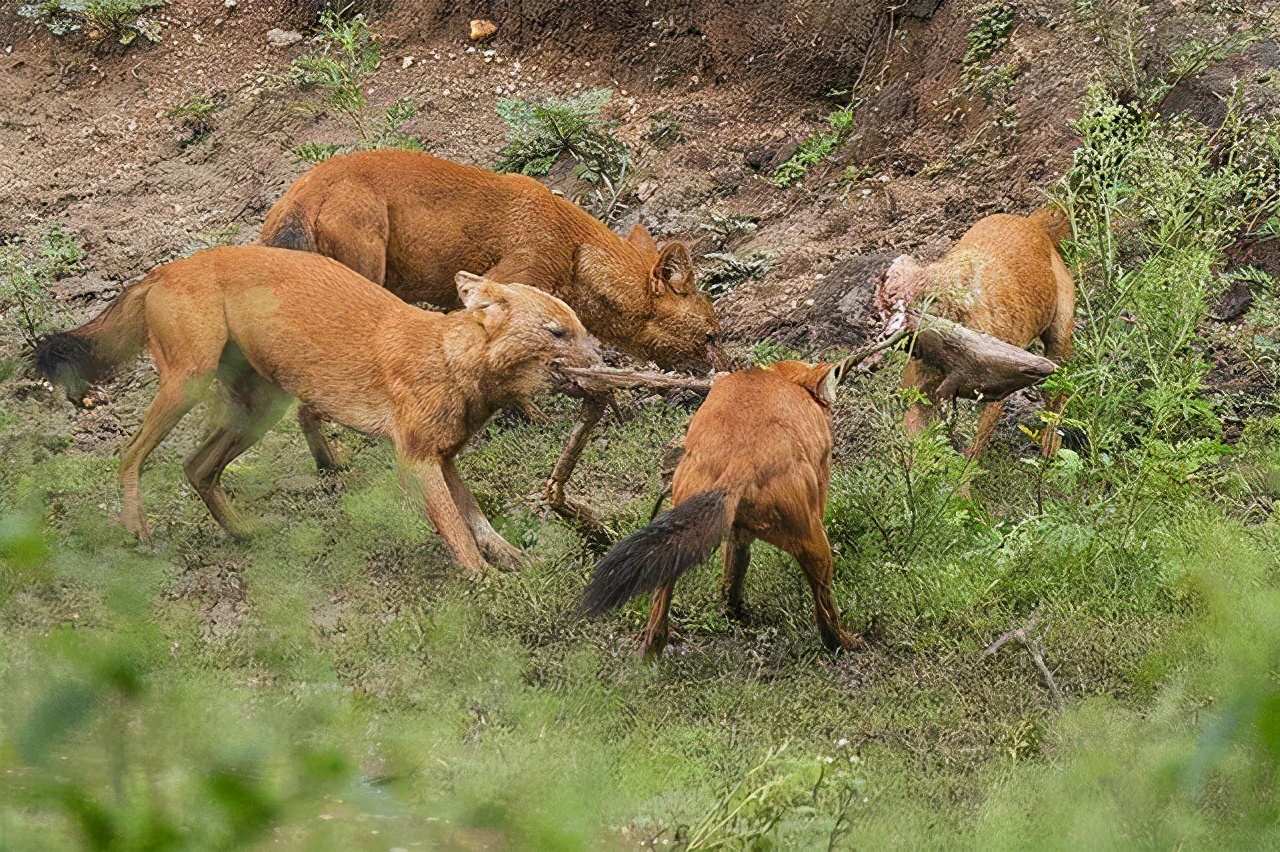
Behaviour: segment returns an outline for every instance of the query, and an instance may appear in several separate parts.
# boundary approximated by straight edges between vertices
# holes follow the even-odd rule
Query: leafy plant
[[[825,132],[815,134],[802,141],[794,153],[776,169],[770,180],[776,187],[789,187],[802,180],[811,168],[823,162],[835,152],[852,133],[855,125],[854,107],[850,105],[836,110],[828,115],[826,119],[831,129]]]
[[[611,221],[624,206],[623,202],[627,195],[631,153],[626,145],[613,137],[611,126],[600,117],[601,110],[612,100],[612,90],[597,89],[572,98],[549,97],[539,101],[512,99],[498,101],[497,112],[508,125],[508,141],[498,153],[496,169],[502,172],[514,172],[532,176],[545,176],[559,159],[566,156],[573,159],[579,177],[593,186],[595,195],[592,212],[606,221]]]
[[[647,137],[651,145],[660,150],[669,148],[686,140],[683,130],[683,121],[677,113],[670,109],[660,111],[651,117]]]
[[[706,232],[715,245],[721,246],[737,237],[756,232],[758,225],[758,217],[740,214],[712,211],[709,216],[709,221],[703,223],[699,226]]]
[[[1016,19],[1016,6],[1000,1],[979,6],[973,10],[976,17],[973,26],[966,34],[965,38],[968,48],[962,60],[962,65],[967,72],[982,66],[1009,41]]]
[[[315,161],[314,157],[331,149],[330,156],[340,151],[382,148],[401,148],[423,150],[421,141],[402,131],[403,125],[417,116],[416,104],[406,99],[397,100],[380,112],[370,109],[365,94],[366,79],[375,72],[381,61],[379,37],[361,15],[347,18],[332,10],[324,10],[319,19],[317,41],[320,47],[292,61],[290,73],[293,83],[316,90],[319,94],[318,102],[300,104],[299,108],[308,112],[328,112],[338,115],[356,136],[352,146],[306,145],[294,150],[300,158]]]
[[[1058,390],[1076,395],[1074,416],[1085,423],[1090,446],[1099,452],[1114,452],[1156,438],[1170,442],[1217,433],[1212,400],[1203,391],[1208,368],[1197,335],[1218,282],[1214,271],[1235,236],[1280,202],[1280,121],[1247,114],[1233,97],[1223,126],[1210,131],[1194,122],[1149,117],[1139,108],[1123,105],[1105,91],[1095,88],[1076,128],[1084,141],[1057,193],[1071,217],[1075,238],[1066,248],[1075,270],[1084,321],[1077,331],[1075,355],[1054,382]],[[1215,156],[1211,139],[1221,140],[1224,157]]]
[[[538,176],[545,175],[561,156],[570,156],[579,164],[581,176],[593,184],[603,176],[619,179],[630,160],[630,151],[611,135],[611,126],[600,117],[600,113],[613,97],[611,89],[596,89],[571,98],[549,97],[539,101],[509,99],[498,102],[497,111],[508,126],[508,142],[499,152],[496,167],[499,171]]]
[[[190,136],[182,142],[182,147],[197,143],[207,138],[215,128],[213,118],[216,113],[224,108],[226,102],[225,95],[219,92],[208,95],[198,92],[193,94],[169,111],[169,117],[181,120],[183,127]]]
[[[1179,82],[1201,72],[1211,65],[1237,55],[1259,40],[1269,38],[1275,27],[1263,8],[1250,12],[1247,7],[1217,16],[1229,10],[1212,4],[1207,8],[1216,15],[1213,22],[1189,39],[1183,26],[1166,26],[1162,14],[1139,0],[1076,0],[1076,12],[1094,38],[1102,47],[1107,60],[1106,72],[1109,84],[1118,92],[1136,98],[1146,106],[1157,106]]]
[[[62,311],[49,293],[49,285],[75,272],[86,255],[75,239],[68,235],[55,223],[49,227],[32,252],[25,252],[13,247],[0,248],[0,321],[16,329],[26,346],[34,348]]]
[[[767,274],[772,265],[773,257],[771,253],[761,250],[754,250],[742,256],[729,252],[713,252],[702,255],[703,260],[708,262],[699,270],[699,280],[706,292],[715,297],[723,295],[739,285],[749,280],[760,278]]]
[[[779,361],[788,360],[802,360],[804,355],[797,350],[775,341],[771,338],[766,338],[753,346],[749,353],[750,363],[755,366],[766,367]]]
[[[144,14],[164,5],[164,0],[44,0],[40,2],[19,7],[18,14],[44,26],[53,34],[61,37],[82,32],[91,42],[114,41],[126,46],[134,42],[140,34],[153,43],[161,39],[159,23]]]
[[[298,161],[316,164],[344,152],[344,147],[336,144],[306,143],[294,148],[293,152]]]

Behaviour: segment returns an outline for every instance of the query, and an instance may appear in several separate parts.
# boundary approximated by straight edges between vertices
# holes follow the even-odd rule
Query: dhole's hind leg
[[[1074,300],[1072,297],[1069,311],[1060,305],[1059,313],[1052,324],[1041,336],[1044,345],[1046,357],[1058,364],[1062,364],[1070,358],[1072,349],[1072,327],[1074,323]],[[1049,414],[1041,439],[1041,455],[1047,457],[1055,455],[1061,445],[1061,433],[1058,420],[1067,400],[1065,396],[1060,394],[1054,395],[1045,394],[1044,409]],[[1066,286],[1072,288],[1069,277]],[[1070,288],[1069,292],[1074,296],[1074,291]]]
[[[746,621],[746,612],[742,594],[746,573],[750,560],[750,552],[753,536],[743,530],[734,529],[726,539],[723,549],[723,577],[721,593],[729,617],[740,622]]]
[[[245,536],[253,529],[232,506],[221,484],[221,476],[230,463],[259,441],[279,420],[288,404],[289,397],[283,390],[255,374],[250,373],[241,377],[227,388],[230,396],[214,428],[203,443],[184,461],[184,470],[188,480],[206,505],[217,522],[232,536]]]
[[[339,183],[330,188],[330,197],[340,201],[323,205],[317,213],[315,225],[317,248],[320,253],[334,259],[380,286],[385,286],[389,227],[388,213],[385,203],[369,194],[363,185],[348,183]]]
[[[793,549],[787,548],[797,560],[804,571],[814,596],[816,619],[822,641],[829,651],[852,650],[864,644],[861,638],[842,630],[832,587],[833,565],[830,547],[823,529],[819,523],[811,532],[807,540],[796,544]]]
[[[297,417],[302,433],[319,471],[326,472],[344,471],[345,467],[337,458],[332,446],[323,432],[324,416],[312,408],[304,404],[298,408]]]
[[[452,459],[446,459],[442,466],[444,477],[453,500],[482,552],[491,561],[514,568],[519,567],[524,562],[524,554],[505,540],[492,526],[480,508],[473,495],[463,481]]]
[[[930,401],[915,401],[910,404],[904,419],[904,429],[908,436],[915,437],[923,433],[938,417],[937,406],[931,400],[942,379],[942,375],[917,358],[911,358],[903,370],[901,381],[903,388],[914,388],[926,396]]]
[[[979,457],[989,445],[1002,416],[1004,405],[1003,401],[987,403],[984,407],[978,423],[973,441],[966,452],[967,456],[972,459]]]
[[[669,639],[669,611],[674,585],[673,581],[662,586],[652,594],[650,616],[642,639],[641,650],[646,659],[653,659],[660,657]]]
[[[121,520],[125,528],[142,540],[148,538],[150,530],[140,495],[139,481],[141,469],[149,455],[196,403],[213,375],[201,376],[185,383],[178,377],[162,375],[160,386],[144,417],[141,427],[122,449],[118,475],[122,496]]]

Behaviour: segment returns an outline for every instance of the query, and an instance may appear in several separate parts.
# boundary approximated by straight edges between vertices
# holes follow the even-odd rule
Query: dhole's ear
[[[687,246],[681,242],[674,242],[665,246],[661,251],[651,273],[651,287],[654,295],[660,295],[664,287],[674,293],[683,296],[692,292],[694,288],[694,268],[691,254]]]
[[[658,245],[646,228],[641,224],[637,223],[631,230],[626,238],[626,242],[631,245],[643,255],[648,257],[659,253]]]
[[[825,374],[818,379],[815,395],[829,407],[834,405],[839,386],[843,380],[847,364],[843,360],[833,365],[819,365],[814,371],[819,371],[826,367]]]
[[[459,271],[455,277],[455,282],[461,301],[468,310],[478,310],[489,306],[501,300],[502,285],[478,275],[463,271]]]

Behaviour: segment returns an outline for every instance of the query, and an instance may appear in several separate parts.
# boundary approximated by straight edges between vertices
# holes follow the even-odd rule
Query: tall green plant
[[[1074,395],[1072,416],[1083,422],[1091,448],[1100,453],[1114,452],[1150,441],[1170,442],[1216,435],[1217,421],[1203,384],[1209,368],[1199,345],[1199,330],[1218,284],[1215,271],[1232,239],[1280,201],[1280,123],[1246,115],[1235,98],[1221,127],[1210,129],[1191,121],[1151,117],[1096,87],[1075,129],[1083,137],[1072,168],[1055,193],[1070,215],[1076,238],[1065,247],[1076,276],[1082,319],[1075,337],[1076,351],[1055,389]]]
[[[289,75],[295,83],[315,90],[319,95],[317,101],[299,104],[299,108],[308,112],[329,112],[338,116],[355,133],[354,145],[343,148],[336,146],[303,146],[297,153],[301,159],[317,161],[326,158],[313,156],[316,150],[329,149],[328,157],[342,150],[382,148],[403,148],[422,150],[421,141],[401,131],[402,126],[416,116],[416,106],[407,99],[397,100],[381,112],[370,108],[365,93],[366,79],[376,71],[381,61],[380,38],[361,15],[348,18],[328,9],[320,16],[316,49],[294,60]]]

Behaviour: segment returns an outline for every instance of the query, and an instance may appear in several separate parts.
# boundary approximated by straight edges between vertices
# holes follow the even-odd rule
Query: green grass
[[[160,837],[176,848],[262,843],[269,836],[316,848],[386,848],[419,840],[448,845],[499,837],[516,848],[592,848],[626,839],[755,843],[770,837],[784,849],[840,845],[1017,846],[1065,826],[1057,837],[1264,838],[1269,805],[1241,805],[1252,781],[1236,744],[1206,799],[1162,780],[1193,762],[1205,706],[1234,682],[1216,675],[1264,625],[1280,540],[1273,521],[1243,526],[1206,494],[1154,492],[1139,518],[1112,512],[1064,479],[1052,479],[1047,510],[1036,512],[1021,446],[998,448],[979,473],[937,439],[908,446],[898,434],[891,376],[881,373],[843,395],[837,417],[860,430],[842,437],[828,526],[838,552],[837,594],[849,622],[871,630],[871,650],[837,659],[820,650],[806,584],[788,557],[758,545],[748,581],[749,625],[737,626],[719,612],[714,566],[681,580],[672,614],[683,638],[657,667],[633,657],[644,601],[591,625],[571,615],[592,560],[575,534],[529,501],[567,433],[568,405],[552,404],[553,419],[522,427],[491,425],[461,468],[495,523],[532,554],[527,571],[473,579],[448,564],[438,539],[402,495],[387,446],[343,433],[354,466],[334,482],[316,476],[295,426],[286,422],[227,472],[235,501],[266,520],[270,533],[248,545],[226,540],[182,479],[179,460],[199,435],[193,421],[159,450],[142,483],[157,531],[152,544],[135,545],[110,517],[118,507],[110,445],[96,446],[65,406],[44,395],[6,393],[0,406],[0,499],[9,515],[0,603],[1,736],[0,833],[13,848],[136,848]],[[586,454],[574,484],[619,533],[642,524],[659,486],[655,472],[663,443],[681,430],[687,413],[651,402],[609,427]],[[984,659],[982,648],[1035,610],[1043,626],[1043,647],[1071,710],[1058,716],[1026,654],[1014,646]],[[1274,431],[1262,430],[1214,481],[1275,469]],[[1245,586],[1270,591],[1249,601],[1243,624],[1224,611]],[[1079,781],[1103,770],[1126,782],[1103,794]],[[150,390],[144,384],[117,403],[126,419]],[[1076,823],[1085,807],[1125,818]],[[1130,802],[1150,804],[1149,817],[1127,820]],[[973,500],[956,497],[955,483],[973,478]]]
[[[747,580],[748,623],[731,622],[719,607],[716,560],[679,581],[672,610],[677,639],[656,666],[635,658],[644,599],[592,624],[573,616],[595,555],[535,498],[570,430],[572,405],[549,398],[546,419],[523,425],[501,416],[483,430],[459,466],[497,528],[530,555],[525,571],[472,577],[458,570],[399,485],[387,444],[342,431],[352,467],[338,477],[317,477],[295,423],[287,420],[226,472],[233,501],[267,526],[251,543],[227,540],[184,481],[180,461],[201,435],[194,415],[153,456],[142,483],[155,535],[138,545],[119,526],[114,451],[137,423],[156,383],[146,369],[129,375],[97,409],[80,414],[22,374],[17,334],[0,342],[0,848],[24,849],[393,848],[911,848],[1274,848],[1280,840],[1280,518],[1280,420],[1256,388],[1211,387],[1209,353],[1274,376],[1274,294],[1261,292],[1237,339],[1207,323],[1209,306],[1227,278],[1223,252],[1243,229],[1271,235],[1280,177],[1277,125],[1230,102],[1226,124],[1212,131],[1149,115],[1095,89],[1076,128],[1084,141],[1055,195],[1074,225],[1063,251],[1080,285],[1076,355],[1052,385],[1072,397],[1060,424],[1026,414],[976,463],[955,451],[943,425],[914,441],[903,436],[896,366],[852,380],[834,409],[836,445],[827,522],[843,619],[870,637],[867,650],[834,658],[820,648],[807,585],[789,557],[758,544]],[[587,448],[571,487],[618,537],[644,524],[658,491],[661,450],[686,425],[688,410],[635,396]],[[1069,447],[1042,461],[1034,437],[1046,424],[1063,426]],[[765,339],[749,349],[755,363],[809,355]],[[79,263],[66,240],[50,242],[41,263]],[[1033,634],[986,654],[996,637],[1034,621]],[[1228,413],[1245,426],[1229,447],[1220,424]],[[961,437],[974,427],[969,405],[949,423]],[[1038,652],[1052,674],[1062,706],[1034,661]],[[746,227],[717,224],[723,242]]]

